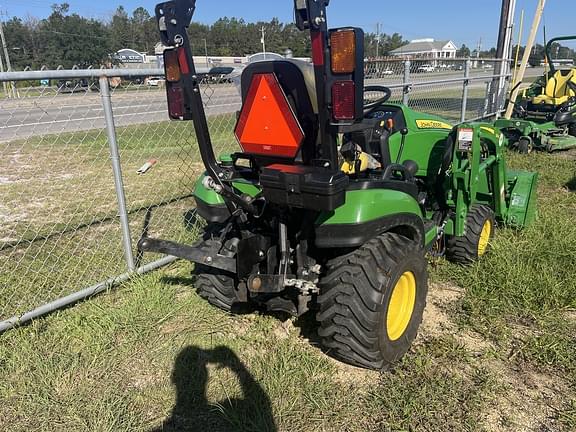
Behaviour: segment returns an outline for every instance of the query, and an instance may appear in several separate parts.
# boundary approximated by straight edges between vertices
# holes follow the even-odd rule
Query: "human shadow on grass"
[[[176,402],[170,417],[165,420],[162,425],[151,432],[165,432],[188,431],[200,432],[209,431],[219,432],[254,431],[273,432],[277,431],[272,412],[271,402],[267,394],[232,350],[225,346],[221,346],[208,350],[193,346],[189,346],[181,351],[176,359],[172,375],[172,381],[176,389]],[[235,374],[239,381],[243,394],[243,398],[230,398],[214,403],[209,403],[207,393],[209,376],[208,369],[228,369]]]

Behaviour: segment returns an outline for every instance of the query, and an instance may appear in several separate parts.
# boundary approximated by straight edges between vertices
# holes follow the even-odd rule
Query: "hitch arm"
[[[206,246],[190,246],[165,240],[155,239],[145,237],[140,240],[138,244],[138,250],[145,252],[155,252],[173,256],[187,260],[196,263],[216,268],[236,274],[236,259],[219,255],[215,252],[214,248]]]

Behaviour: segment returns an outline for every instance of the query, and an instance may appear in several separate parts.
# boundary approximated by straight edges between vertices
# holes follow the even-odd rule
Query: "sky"
[[[380,23],[383,33],[401,33],[405,39],[432,38],[439,40],[451,40],[459,46],[463,43],[474,49],[482,38],[482,49],[488,49],[496,45],[501,4],[501,0],[408,0],[390,2],[385,0],[332,0],[328,10],[328,18],[330,27],[349,26],[360,26],[367,32],[376,32],[376,23]],[[243,18],[247,21],[267,21],[276,16],[283,22],[292,22],[293,0],[197,0],[194,21],[210,24],[222,16]],[[142,5],[152,13],[157,0],[0,0],[0,13],[22,17],[29,15],[42,18],[50,14],[50,4],[65,1],[70,4],[72,12],[89,17],[106,20],[110,18],[118,6],[123,5],[129,12]],[[544,19],[548,37],[575,34],[573,22],[576,9],[573,0],[547,0]],[[517,0],[517,24],[519,24],[520,10],[525,9],[524,37],[526,41],[538,0]],[[541,28],[538,41],[543,41]],[[515,32],[515,39],[518,29],[518,25]]]

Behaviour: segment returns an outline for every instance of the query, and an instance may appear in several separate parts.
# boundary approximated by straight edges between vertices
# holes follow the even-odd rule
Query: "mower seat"
[[[566,102],[571,97],[576,96],[576,94],[569,84],[569,82],[576,84],[576,72],[575,68],[570,70],[558,70],[548,81],[543,94],[533,98],[532,104],[536,106],[541,105],[549,105],[558,106]]]

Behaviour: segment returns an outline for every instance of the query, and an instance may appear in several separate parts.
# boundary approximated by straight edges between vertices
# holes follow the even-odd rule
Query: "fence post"
[[[403,85],[404,83],[403,92],[403,99],[402,101],[403,105],[408,105],[409,101],[409,97],[410,87],[409,83],[410,81],[410,70],[411,64],[410,60],[405,60],[404,64]]]
[[[465,122],[466,119],[467,109],[468,90],[470,74],[471,63],[470,59],[466,59],[464,74],[463,89],[463,94],[462,101],[461,114],[460,123]]]
[[[104,111],[110,154],[114,177],[117,200],[123,239],[124,254],[127,265],[128,271],[131,272],[135,270],[135,266],[132,248],[132,243],[128,217],[126,206],[126,201],[119,153],[110,92],[109,81],[107,77],[100,77],[99,81],[102,104]]]

